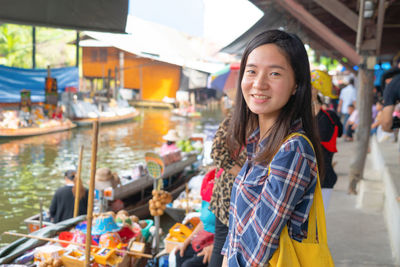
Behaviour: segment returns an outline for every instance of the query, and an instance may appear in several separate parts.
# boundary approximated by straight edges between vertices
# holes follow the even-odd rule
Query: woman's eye
[[[272,71],[271,76],[280,76],[281,74],[277,72],[273,72]]]
[[[245,73],[250,74],[255,74],[255,71],[251,69],[249,69],[245,71],[247,72]]]

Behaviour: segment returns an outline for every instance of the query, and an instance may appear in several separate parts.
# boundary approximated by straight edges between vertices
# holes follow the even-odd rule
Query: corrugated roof
[[[213,62],[208,51],[209,47],[204,39],[197,37],[192,37],[171,28],[155,23],[143,20],[133,16],[128,16],[127,29],[128,34],[118,34],[94,32],[85,32],[85,34],[96,40],[89,40],[81,41],[79,45],[88,47],[107,46],[114,47],[139,56],[156,60],[180,66],[194,69],[205,72],[212,73],[222,68],[225,63]]]

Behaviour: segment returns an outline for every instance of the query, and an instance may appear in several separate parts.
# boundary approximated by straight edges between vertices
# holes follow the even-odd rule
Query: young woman
[[[247,146],[247,160],[236,178],[232,189],[229,224],[229,232],[222,252],[225,256],[223,265],[236,266],[266,266],[278,246],[282,229],[287,225],[289,234],[293,239],[300,241],[307,236],[307,221],[313,198],[317,180],[317,171],[322,172],[318,164],[322,163],[318,137],[311,105],[311,88],[309,62],[303,43],[296,35],[277,30],[271,30],[259,34],[250,41],[243,54],[240,68],[239,83],[233,116],[228,135],[236,140],[227,140],[232,152],[239,151],[237,146]],[[300,133],[301,135],[288,136],[292,133]]]
[[[221,123],[214,137],[211,152],[211,156],[220,176],[216,178],[210,203],[210,209],[215,215],[215,232],[213,252],[210,260],[209,267],[220,267],[223,260],[223,255],[221,255],[221,251],[224,245],[228,232],[230,199],[232,187],[236,177],[245,162],[247,157],[245,149],[241,149],[239,155],[232,156],[226,141],[228,129],[232,116],[231,111]]]
[[[336,183],[337,179],[337,175],[333,167],[333,157],[337,150],[336,142],[338,137],[341,137],[343,132],[343,126],[341,123],[339,118],[334,111],[325,108],[323,102],[321,98],[317,93],[317,89],[313,88],[312,90],[313,94],[312,98],[313,98],[314,111],[316,115],[317,122],[321,144],[321,149],[323,156],[325,172],[324,181],[321,185],[323,200],[325,211],[328,209],[333,188]]]

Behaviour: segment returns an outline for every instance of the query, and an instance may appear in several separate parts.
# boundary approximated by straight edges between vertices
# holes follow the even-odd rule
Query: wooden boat
[[[153,178],[146,174],[134,179],[127,179],[122,174],[121,181],[121,185],[113,189],[114,188],[105,189],[104,193],[107,199],[111,201],[118,199],[123,199],[128,197],[141,191],[150,186],[153,186]],[[177,174],[181,172],[188,166],[189,166],[197,161],[197,153],[190,153],[182,157],[182,160],[167,165],[163,174],[161,177],[163,179],[171,179],[172,176]]]
[[[14,259],[23,254],[27,251],[44,244],[47,241],[37,240],[38,239],[21,238],[1,248],[0,253],[0,265],[2,264],[11,263]],[[72,218],[62,222],[56,224],[52,224],[35,232],[35,236],[37,236],[49,238],[55,236],[59,232],[64,231],[82,221],[86,219],[86,215],[82,215],[75,218]]]
[[[201,113],[196,111],[190,111],[183,109],[173,109],[172,112],[173,115],[176,116],[186,118],[199,118],[201,117]]]
[[[127,121],[131,120],[139,115],[139,110],[134,110],[136,111],[123,115],[119,115],[108,117],[99,117],[99,121],[101,124],[105,124],[118,123]],[[94,121],[98,119],[96,118],[76,118],[72,120],[76,125],[80,127],[91,126]]]
[[[169,109],[173,109],[174,107],[174,105],[170,103],[167,103],[158,101],[140,100],[133,100],[129,101],[129,104],[135,107],[144,108],[152,108]]]
[[[119,199],[124,202],[125,209],[129,214],[133,214],[141,218],[146,218],[150,216],[148,202],[151,197],[151,192],[153,188],[153,179],[147,174],[134,179],[130,178],[125,175],[121,175],[121,185],[115,188],[108,188],[104,190],[104,195],[107,200],[112,201]],[[197,162],[198,153],[187,153],[180,161],[172,163],[166,166],[164,173],[161,177],[169,185],[163,189],[169,191],[175,199],[185,188],[185,184],[194,174],[198,172],[198,168],[184,172],[185,168]],[[30,232],[35,231],[40,228],[40,214],[36,214],[24,220]],[[54,224],[47,222],[43,222],[42,227],[53,225]]]
[[[0,137],[3,138],[9,138],[24,137],[40,135],[57,132],[69,130],[76,127],[76,124],[66,121],[68,122],[64,122],[60,125],[45,127],[29,127],[14,129],[7,129],[1,128],[0,131]]]

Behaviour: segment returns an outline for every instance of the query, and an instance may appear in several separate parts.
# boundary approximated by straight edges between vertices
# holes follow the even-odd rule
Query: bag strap
[[[319,243],[327,243],[326,224],[322,195],[319,174],[317,167],[317,183],[315,189],[314,197],[312,205],[310,211],[308,221],[308,231],[307,238],[302,241],[308,243],[316,243],[317,241],[316,235],[318,231],[318,237]],[[308,137],[300,133],[296,132],[288,135],[284,140],[282,144],[296,136],[300,136],[304,138],[309,144],[313,150],[315,155],[315,151],[313,146],[311,142]],[[269,165],[268,176],[270,172],[270,167]]]
[[[336,124],[330,115],[329,112],[323,109],[321,109],[327,116],[331,122],[331,124],[336,125]]]

